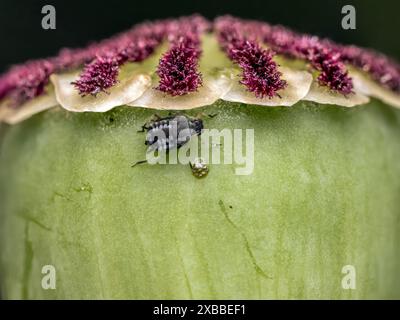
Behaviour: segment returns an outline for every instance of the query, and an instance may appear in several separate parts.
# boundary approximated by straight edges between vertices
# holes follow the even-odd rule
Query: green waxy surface
[[[135,132],[153,114],[151,110],[121,107],[107,113],[70,113],[57,108],[37,115],[20,124],[0,129],[0,287],[3,298],[113,298],[154,299],[195,298],[199,299],[322,298],[400,298],[400,112],[373,100],[367,105],[351,109],[301,102],[290,108],[270,108],[221,102],[201,110],[206,113],[219,112],[217,117],[204,120],[206,128],[255,128],[255,165],[253,175],[235,176],[236,165],[210,165],[208,177],[196,180],[188,165],[141,165],[131,169],[131,164],[145,157],[144,134]],[[44,290],[41,286],[43,265],[53,265],[56,270],[56,290]],[[342,268],[352,264],[356,271],[356,290],[342,289]]]

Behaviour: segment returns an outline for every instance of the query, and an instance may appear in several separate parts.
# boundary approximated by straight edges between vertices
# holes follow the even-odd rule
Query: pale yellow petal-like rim
[[[0,106],[0,121],[10,124],[16,124],[27,119],[36,114],[54,107],[58,105],[58,101],[57,101],[53,87],[50,84],[47,88],[45,93],[38,97],[27,102],[22,105],[15,108],[4,106]]]
[[[305,97],[309,90],[313,79],[311,74],[305,71],[290,69],[286,67],[281,67],[282,77],[287,83],[287,87],[284,89],[278,92],[279,96],[278,95],[272,98],[257,98],[253,93],[248,91],[244,86],[240,84],[238,78],[232,80],[232,86],[230,90],[221,97],[221,99],[226,101],[260,105],[273,107],[276,106],[291,106],[293,105]]]
[[[317,102],[317,103],[326,104],[337,105],[345,107],[352,107],[363,104],[367,103],[370,101],[369,97],[357,91],[346,96],[342,94],[330,91],[326,86],[322,86],[318,84],[318,82],[314,80],[312,83],[310,88],[307,94],[302,100]]]
[[[374,97],[396,108],[400,108],[400,95],[393,92],[381,86],[373,80],[366,74],[360,71],[352,69],[351,74],[354,84],[354,89],[368,96]]]
[[[137,99],[127,104],[130,106],[162,110],[185,110],[197,108],[212,104],[222,97],[230,88],[232,85],[232,80],[225,75],[222,74],[216,77],[208,77],[204,78],[202,86],[197,91],[181,96],[171,96],[154,88],[158,85],[158,80],[154,80],[152,86],[144,92],[144,94]]]
[[[59,75],[54,74],[50,78],[55,88],[55,92],[58,103],[66,110],[74,112],[106,112],[117,106],[125,105],[141,96],[151,85],[151,78],[148,74],[136,72],[129,76],[121,80],[112,88],[107,92],[101,92],[95,96],[89,95],[82,97],[76,89],[71,83],[77,79],[79,75],[79,72],[75,72]]]

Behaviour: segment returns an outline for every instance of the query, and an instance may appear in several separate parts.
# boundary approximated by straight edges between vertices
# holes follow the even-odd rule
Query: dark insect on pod
[[[165,151],[169,151],[170,149],[179,148],[188,142],[189,142],[192,136],[201,134],[203,127],[203,121],[199,118],[194,118],[183,115],[175,115],[162,118],[159,117],[155,120],[149,122],[142,126],[142,131],[147,131],[145,144],[148,145],[150,150]]]
[[[145,144],[149,146],[149,151],[163,151],[167,152],[172,149],[176,148],[178,149],[190,141],[191,137],[197,135],[201,135],[203,128],[204,128],[202,119],[198,117],[191,117],[179,114],[180,115],[173,115],[162,118],[156,115],[154,120],[152,120],[142,126],[142,129],[138,132],[147,132]],[[133,164],[132,168],[138,164],[146,163],[148,160],[142,160]],[[208,115],[208,117],[213,118],[216,114],[212,115]]]

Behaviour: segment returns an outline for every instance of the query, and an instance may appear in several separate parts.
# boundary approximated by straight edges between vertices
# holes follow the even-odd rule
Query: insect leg
[[[147,163],[147,160],[142,160],[138,161],[132,165],[131,166],[132,168],[139,164]]]
[[[137,132],[146,132],[144,131],[148,129],[147,124],[146,122],[145,124],[141,126],[141,130],[137,130]]]
[[[161,115],[160,117],[158,114],[153,114],[149,120],[145,124],[141,126],[141,129],[136,132],[144,132],[149,129],[148,125],[153,122],[157,121],[161,119]]]

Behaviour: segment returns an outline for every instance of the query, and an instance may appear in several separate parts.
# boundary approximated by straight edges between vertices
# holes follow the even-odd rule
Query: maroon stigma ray
[[[230,17],[223,17],[217,19],[214,26],[220,45],[232,61],[239,65],[242,70],[242,78],[239,82],[246,86],[249,91],[254,93],[259,98],[279,96],[278,91],[285,88],[288,84],[281,77],[282,73],[278,71],[278,66],[273,60],[274,51],[263,49],[260,45],[247,34],[243,30],[239,21]]]
[[[197,16],[190,19],[182,18],[175,23],[170,25],[170,30],[168,39],[170,43],[170,49],[161,57],[157,70],[157,74],[159,77],[159,84],[157,89],[172,96],[180,96],[197,91],[202,84],[202,75],[198,70],[199,60],[201,53],[201,42],[200,37],[202,33],[209,30],[210,26],[209,22],[199,16]]]

